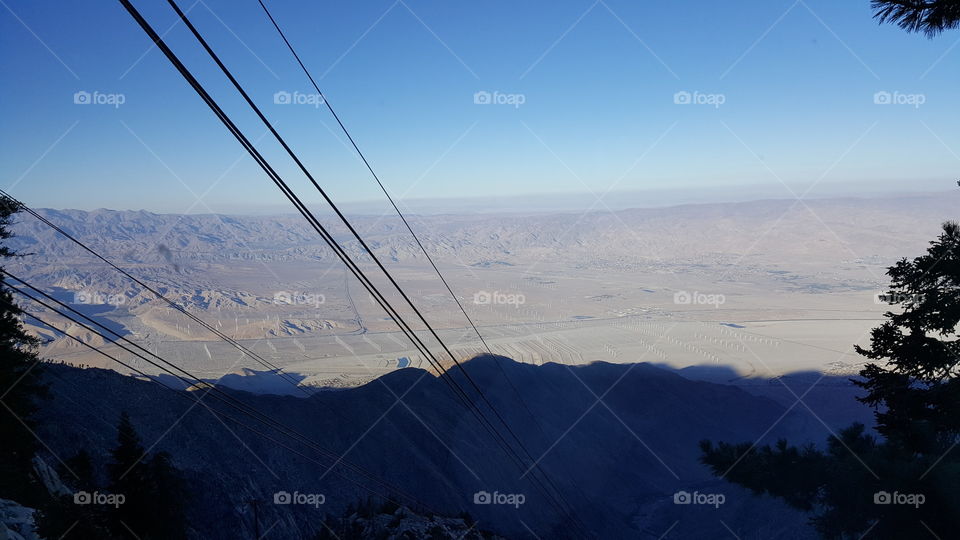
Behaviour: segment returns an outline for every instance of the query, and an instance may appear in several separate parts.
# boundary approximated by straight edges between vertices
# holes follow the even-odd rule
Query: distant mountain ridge
[[[935,216],[952,215],[960,196],[954,192],[934,196],[818,199],[809,201],[763,200],[739,203],[698,204],[606,212],[541,214],[409,216],[429,252],[441,260],[456,260],[475,265],[487,261],[507,262],[550,252],[559,260],[583,259],[580,255],[601,252],[606,258],[648,256],[681,259],[720,253],[734,254],[749,247],[742,243],[755,240],[757,232],[776,223],[779,242],[770,246],[791,247],[790,252],[802,256],[813,250],[836,249],[837,242],[854,243],[865,254],[887,257],[902,256],[903,241],[921,245],[940,224]],[[258,258],[265,260],[327,260],[333,256],[306,222],[297,215],[253,216],[155,214],[144,211],[97,210],[93,211],[40,209],[41,214],[83,240],[129,263],[165,263],[164,247],[189,270],[189,261]],[[358,216],[353,220],[373,249],[387,260],[406,261],[423,257],[397,216],[387,215],[378,217]],[[47,256],[73,256],[81,253],[30,217],[23,217],[13,244],[25,250]],[[337,220],[328,217],[322,220],[346,246],[351,255],[360,255],[361,249]]]

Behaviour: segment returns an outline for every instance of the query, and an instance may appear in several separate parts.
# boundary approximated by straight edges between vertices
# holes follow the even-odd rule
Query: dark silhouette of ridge
[[[740,531],[765,531],[765,537],[810,538],[803,515],[714,479],[698,461],[697,442],[703,438],[771,441],[784,436],[818,443],[828,431],[803,408],[788,409],[772,398],[753,394],[744,387],[696,381],[650,364],[529,365],[485,354],[463,364],[517,430],[541,465],[558,478],[558,488],[586,515],[596,516],[594,533],[601,538],[634,538],[643,532],[662,534],[677,519],[675,535],[697,538],[726,533],[716,517]],[[557,519],[536,491],[498,458],[499,449],[471,421],[433,374],[414,367],[396,370],[357,388],[316,392],[310,397],[259,395],[223,386],[224,391],[286,422],[380,476],[403,487],[450,516],[466,509],[487,528],[509,537],[530,537],[520,520],[542,537],[549,537]],[[323,509],[264,506],[262,519],[280,520],[276,534],[285,538],[309,538],[311,524],[325,512],[336,514],[365,495],[316,464],[305,461],[243,430],[230,430],[201,405],[192,409],[159,386],[104,370],[50,365],[53,400],[43,413],[41,435],[58,454],[70,455],[84,445],[95,455],[104,448],[113,427],[104,421],[118,406],[126,409],[148,443],[170,453],[179,470],[204,473],[200,484],[203,500],[191,506],[194,522],[219,524],[201,532],[214,539],[249,535],[250,517],[239,511],[241,498],[269,499],[275,491],[323,492],[328,498]],[[698,490],[723,490],[729,502],[704,519],[703,509],[673,505],[673,492]],[[526,493],[527,503],[518,509],[473,504],[474,492]],[[539,431],[503,376],[505,371],[544,430]]]

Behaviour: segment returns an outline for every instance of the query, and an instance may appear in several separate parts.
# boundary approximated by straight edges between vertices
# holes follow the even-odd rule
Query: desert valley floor
[[[865,344],[889,307],[876,299],[886,286],[885,268],[900,258],[920,253],[956,205],[957,193],[940,195],[709,204],[577,214],[414,216],[412,222],[491,351],[528,363],[649,362],[683,370],[693,377],[752,384],[790,373],[854,374],[863,362],[852,345]],[[430,367],[358,281],[348,274],[327,248],[294,216],[159,215],[141,212],[43,210],[44,215],[140,279],[310,387],[353,387],[397,368]],[[204,378],[255,391],[285,393],[294,390],[266,369],[26,215],[18,225],[17,247],[28,255],[9,267],[10,272],[41,284],[64,301]],[[402,226],[392,217],[357,217],[370,245],[460,360],[486,349]],[[47,341],[42,355],[56,361],[128,371],[40,324],[30,328]],[[365,270],[376,268],[330,219],[330,227]],[[47,321],[87,342],[100,345],[88,331],[47,314]],[[156,371],[141,360],[108,344],[106,350],[147,373]],[[424,329],[418,334],[445,363],[451,362]],[[404,304],[397,294],[387,294],[394,306]]]

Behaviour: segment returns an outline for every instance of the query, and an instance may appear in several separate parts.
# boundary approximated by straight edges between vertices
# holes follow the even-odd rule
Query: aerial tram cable
[[[474,390],[522,450],[533,465],[532,469],[538,469],[545,477],[546,474],[502,415],[493,405],[479,386],[440,337],[427,320],[346,217],[317,181],[297,155],[278,132],[226,66],[174,0],[166,0],[190,31],[198,42],[229,80],[248,105],[283,148],[348,229],[374,262],[444,350]],[[506,443],[508,447],[512,449],[511,443]],[[553,486],[559,495],[559,490]]]
[[[197,387],[204,390],[204,396],[210,395],[244,415],[282,434],[295,440],[331,460],[334,465],[341,463],[348,469],[391,490],[407,499],[427,508],[415,498],[407,494],[401,489],[379,478],[364,468],[347,460],[343,456],[322,447],[304,435],[261,412],[255,408],[234,398],[214,385],[208,384],[184,369],[143,348],[83,314],[60,302],[46,293],[6,272],[3,273],[24,284],[49,300],[59,304],[68,311],[56,307],[18,287],[10,286],[11,290],[29,299],[118,347],[179,380],[190,387]],[[120,364],[157,383],[181,393],[129,364],[116,360]],[[156,358],[166,366],[157,363],[123,344],[117,342],[118,338]],[[61,333],[88,346],[101,354],[107,354],[72,335],[57,329]],[[100,331],[67,312],[70,311],[103,329]],[[311,458],[311,460],[325,467],[329,466]],[[23,314],[39,320],[27,311]],[[56,329],[53,325],[43,322],[47,326]],[[106,332],[114,334],[113,338],[109,337]],[[346,478],[342,473],[334,472],[340,476]],[[226,414],[216,410],[216,414]],[[382,492],[373,492],[382,496]]]
[[[150,382],[155,383],[181,397],[193,403],[203,405],[212,415],[227,419],[241,427],[272,442],[278,446],[287,450],[322,467],[327,467],[327,465],[308,455],[272,437],[268,434],[242,422],[235,417],[224,412],[213,409],[203,402],[203,397],[198,397],[170,386],[137,368],[65,331],[58,328],[37,315],[24,311],[25,316],[34,320],[41,325],[53,329],[57,334],[62,334],[97,353],[138,374]],[[363,490],[397,504],[402,504],[402,501],[368,487],[348,478],[342,473],[335,473]],[[411,499],[419,508],[429,512],[436,513],[427,506],[415,499]],[[15,304],[1,300],[0,301],[9,306],[15,306]],[[54,310],[54,312],[69,318],[61,312]]]
[[[445,287],[476,334],[484,348],[490,355],[494,355],[478,328],[441,272],[389,192],[358,145],[324,93],[298,54],[275,18],[266,5],[263,0],[256,0],[307,78],[369,172],[396,212],[442,282]],[[502,366],[498,358],[494,356],[493,361],[504,376],[517,398],[537,427],[541,435],[545,439],[545,432],[512,380]]]
[[[322,226],[284,182],[272,169],[248,140],[233,123],[165,43],[162,39],[132,5],[129,0],[120,0],[121,3],[178,70],[230,131],[252,155],[258,163],[291,201],[334,249],[348,265],[354,264]],[[390,275],[349,223],[333,202],[324,194],[331,205],[347,226],[372,257],[398,291],[441,345],[481,397],[524,450],[532,461],[533,457],[525,450],[522,443],[500,414],[492,405],[472,378],[462,367],[456,358],[443,342],[409,298]],[[228,76],[245,97],[251,106],[255,106],[226,68],[219,61],[189,22],[173,1],[168,1],[190,28]],[[300,161],[258,109],[256,109],[260,117],[311,180],[319,190],[319,186]],[[492,429],[492,434],[502,440],[504,449],[516,458],[516,452],[510,444],[506,442],[496,429]],[[468,406],[474,407],[474,413],[481,422],[489,425],[489,421],[481,414],[474,403],[467,398]],[[411,331],[409,337],[419,340],[418,336]],[[452,384],[463,394],[456,382],[451,380]],[[442,365],[437,364],[438,371],[444,372]],[[379,291],[374,288],[370,293],[379,295]],[[532,478],[539,484],[539,480],[534,474]],[[359,277],[367,278],[361,271]],[[383,297],[384,304],[390,305]],[[403,324],[402,319],[396,322]]]
[[[280,368],[217,329],[182,306],[170,299],[153,287],[145,283],[103,256],[22,202],[11,195],[0,189],[0,195],[10,199],[21,209],[111,267],[115,270],[145,289],[174,309],[185,315],[219,337],[222,340],[233,346],[243,354],[253,359],[265,367],[277,373],[281,378],[309,396],[310,394],[289,375]]]

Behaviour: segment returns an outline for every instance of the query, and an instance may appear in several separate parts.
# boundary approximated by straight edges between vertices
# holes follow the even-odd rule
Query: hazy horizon
[[[841,198],[877,198],[925,196],[956,191],[954,180],[940,181],[911,182],[908,189],[903,182],[880,184],[866,182],[820,185],[807,193],[803,184],[785,185],[757,185],[701,189],[694,192],[682,189],[623,190],[606,193],[584,192],[556,193],[531,193],[500,196],[447,197],[395,199],[403,212],[420,215],[471,214],[530,214],[658,208],[701,204],[742,203],[767,200],[807,200]],[[207,205],[201,209],[189,206],[184,209],[158,207],[152,208],[79,207],[73,206],[58,207],[31,205],[39,208],[88,211],[105,210],[128,211],[144,211],[157,214],[286,215],[295,215],[296,211],[290,204],[260,205],[226,205]],[[347,214],[359,216],[391,214],[395,215],[395,211],[386,200],[369,199],[338,202],[338,206]],[[309,197],[302,197],[313,211],[320,214],[332,213],[324,200]]]

